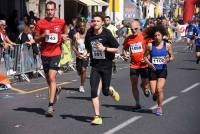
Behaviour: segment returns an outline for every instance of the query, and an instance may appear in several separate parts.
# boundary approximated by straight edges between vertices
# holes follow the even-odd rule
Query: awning
[[[95,6],[100,5],[98,3],[93,0],[79,0],[77,1],[88,6]]]
[[[98,2],[98,5],[102,6],[106,6],[110,5],[106,2],[101,0],[92,0],[95,1],[97,4]]]

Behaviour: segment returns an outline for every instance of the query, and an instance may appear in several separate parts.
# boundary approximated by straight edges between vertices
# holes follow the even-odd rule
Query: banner
[[[178,31],[179,31],[182,37],[185,36],[185,33],[187,25],[179,25],[178,27]]]

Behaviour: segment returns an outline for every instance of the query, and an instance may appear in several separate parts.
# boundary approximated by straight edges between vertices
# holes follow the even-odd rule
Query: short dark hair
[[[54,5],[55,9],[56,9],[56,3],[53,1],[49,1],[46,3],[46,7],[47,9],[47,5]]]
[[[106,18],[111,19],[110,16],[105,16],[104,19]]]
[[[104,18],[104,14],[101,12],[95,12],[92,17],[92,18],[96,17],[100,17],[102,20],[103,22]]]

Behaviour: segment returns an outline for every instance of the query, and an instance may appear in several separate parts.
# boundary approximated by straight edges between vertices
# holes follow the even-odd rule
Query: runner
[[[131,25],[132,35],[128,36],[125,40],[123,46],[125,59],[126,61],[129,57],[129,56],[131,57],[130,70],[130,78],[132,86],[132,90],[133,96],[136,102],[136,107],[135,105],[134,110],[142,109],[141,108],[141,107],[139,99],[138,83],[138,77],[141,76],[141,82],[142,80],[141,87],[143,90],[145,96],[148,97],[150,96],[149,84],[148,75],[148,65],[145,63],[144,58],[145,47],[146,43],[142,32],[140,30],[140,22],[135,20],[131,23]],[[130,50],[130,55],[129,53]]]
[[[158,107],[157,107],[156,111],[156,115],[159,115],[157,116],[163,115],[162,106],[163,101],[164,97],[163,89],[166,81],[167,75],[167,63],[173,60],[174,58],[173,50],[172,49],[171,44],[168,43],[163,40],[163,36],[167,35],[167,33],[166,29],[162,26],[158,26],[160,25],[149,28],[149,29],[146,33],[147,37],[153,39],[153,41],[152,43],[148,43],[148,45],[145,51],[145,60],[149,66],[150,70],[149,69],[149,74],[150,84],[153,96],[153,100],[155,101],[157,100]],[[150,55],[150,61],[148,58]]]
[[[196,64],[199,64],[200,58],[200,20],[198,20],[199,25],[198,23],[196,26],[195,35],[195,39],[196,51],[196,55],[197,61],[196,59]]]
[[[73,49],[76,55],[76,67],[78,74],[80,77],[80,86],[79,91],[81,92],[85,92],[84,88],[84,84],[86,79],[86,74],[88,63],[89,60],[87,55],[86,55],[87,51],[86,52],[84,41],[85,41],[86,29],[86,23],[84,21],[78,20],[77,24],[77,28],[79,29],[77,33],[74,36],[72,49]],[[86,57],[82,56],[85,55],[87,56]]]
[[[185,30],[187,40],[188,50],[188,51],[192,51],[193,46],[195,38],[193,37],[195,37],[194,34],[195,30],[195,26],[193,24],[191,20],[190,22],[189,20],[188,25],[186,28],[186,32]]]
[[[49,104],[47,112],[47,116],[53,116],[54,109],[53,107],[53,103],[54,105],[56,98],[55,100],[56,90],[57,92],[56,88],[56,78],[57,72],[59,68],[58,65],[60,60],[61,54],[61,49],[62,39],[62,35],[64,28],[64,24],[65,24],[64,20],[60,20],[60,19],[55,17],[56,6],[56,2],[50,1],[46,3],[46,11],[47,17],[44,19],[39,20],[36,24],[35,33],[36,33],[35,40],[36,42],[41,43],[41,56],[43,67],[46,77],[47,83],[49,88],[48,92],[49,96]]]
[[[105,28],[106,28],[111,31],[112,35],[116,38],[118,37],[116,33],[118,29],[113,25],[111,23],[111,18],[109,16],[105,16],[104,20],[104,24]],[[113,66],[113,73],[116,73],[117,72],[116,61],[117,60],[113,59],[113,64],[112,62]]]
[[[119,45],[115,38],[112,35],[110,31],[102,27],[104,18],[102,14],[100,13],[95,13],[93,17],[93,22],[94,26],[88,30],[85,39],[85,43],[87,51],[88,52],[90,53],[91,65],[92,66],[91,71],[90,77],[91,95],[92,99],[93,107],[95,114],[94,118],[91,123],[91,124],[98,125],[102,124],[102,119],[100,115],[100,102],[98,94],[98,88],[100,80],[101,78],[102,82],[102,91],[105,96],[112,96],[115,101],[119,101],[120,97],[118,93],[113,89],[109,89],[112,73],[112,60],[114,59],[115,53],[119,50],[117,49]]]

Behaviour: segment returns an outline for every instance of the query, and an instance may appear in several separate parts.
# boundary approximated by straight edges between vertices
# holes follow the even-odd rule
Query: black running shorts
[[[167,69],[159,70],[155,70],[157,71],[150,69],[149,70],[149,78],[150,82],[152,80],[157,80],[159,78],[165,78],[166,80],[167,76]]]
[[[41,56],[43,67],[43,69],[46,75],[50,69],[58,71],[59,69],[59,65],[58,67],[60,60],[61,56],[55,56],[51,57]]]

